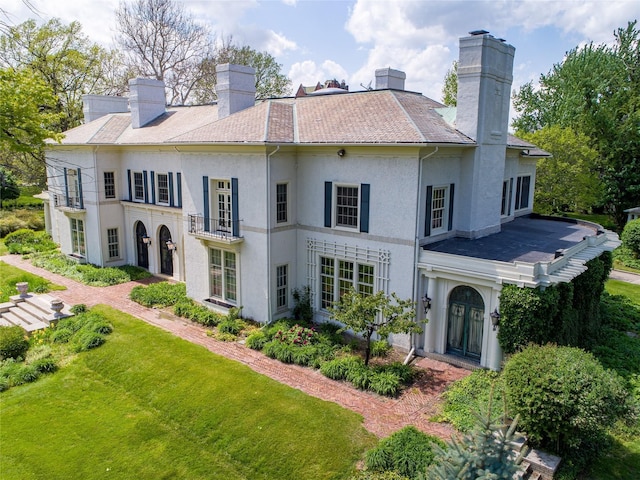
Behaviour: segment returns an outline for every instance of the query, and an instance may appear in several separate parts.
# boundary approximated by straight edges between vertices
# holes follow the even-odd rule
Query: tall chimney
[[[384,68],[375,70],[375,81],[376,79],[375,88],[377,90],[384,89],[405,90],[405,82],[406,76],[405,72],[389,68]]]
[[[124,113],[128,112],[129,106],[129,99],[126,97],[122,97],[106,95],[100,95],[86,94],[82,96],[84,119],[85,123],[88,123],[110,113]]]
[[[166,103],[164,82],[160,80],[145,78],[136,78],[129,81],[130,95],[130,103],[132,128],[140,128],[147,124],[165,112]]]
[[[217,80],[216,91],[218,98],[218,118],[221,119],[242,110],[255,105],[255,96],[256,92],[255,79],[255,69],[249,66],[229,64],[223,64],[216,67]]]
[[[460,49],[457,75],[458,79],[456,122],[456,128],[476,141],[476,148],[463,157],[463,170],[465,174],[461,180],[461,187],[467,208],[459,213],[457,229],[461,235],[476,238],[499,232],[501,224],[500,206],[504,179],[510,98],[515,48],[494,37],[484,30],[480,30],[460,39]]]

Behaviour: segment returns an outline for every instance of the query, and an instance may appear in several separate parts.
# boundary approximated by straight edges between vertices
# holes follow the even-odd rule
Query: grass
[[[640,285],[639,285],[617,280],[608,280],[605,285],[606,291],[612,295],[621,295],[626,297],[633,303],[640,306]]]
[[[19,294],[14,285],[19,282],[29,282],[29,291],[42,293],[55,290],[64,290],[65,287],[53,284],[43,278],[33,274],[29,273],[0,261],[0,302],[4,302],[8,301],[10,296]]]
[[[617,231],[618,229],[612,217],[608,215],[604,214],[589,214],[568,212],[561,215],[563,216],[575,219],[584,220],[596,223],[609,230]]]
[[[335,479],[348,478],[364,451],[375,444],[375,438],[364,430],[361,417],[334,404],[316,399],[254,372],[247,367],[221,357],[106,306],[96,307],[115,327],[106,344],[95,350],[81,354],[69,365],[35,383],[12,389],[0,395],[2,414],[2,478],[6,480],[126,478],[145,479]]]

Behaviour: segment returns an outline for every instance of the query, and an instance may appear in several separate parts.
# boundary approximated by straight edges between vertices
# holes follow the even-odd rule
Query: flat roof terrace
[[[561,218],[538,217],[534,215],[517,218],[510,222],[503,224],[500,232],[477,239],[453,238],[426,245],[422,248],[428,251],[465,256],[475,258],[505,262],[522,262],[529,263],[548,262],[554,260],[560,252],[567,250],[583,241],[586,236],[596,235],[603,228],[598,225],[590,223]]]

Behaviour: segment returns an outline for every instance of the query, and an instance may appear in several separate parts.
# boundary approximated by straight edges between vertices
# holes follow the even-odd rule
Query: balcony
[[[64,211],[86,211],[81,197],[77,196],[68,196],[61,194],[53,194],[54,207]]]
[[[245,241],[240,234],[240,221],[235,222],[227,219],[213,218],[206,218],[201,215],[196,215],[190,214],[188,217],[188,233],[200,239],[205,240],[228,244],[233,244]]]

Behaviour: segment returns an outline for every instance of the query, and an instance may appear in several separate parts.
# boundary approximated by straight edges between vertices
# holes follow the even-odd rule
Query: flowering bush
[[[308,328],[296,324],[288,330],[278,330],[273,338],[283,343],[296,346],[303,346],[317,343],[318,340],[316,331],[314,327]]]

